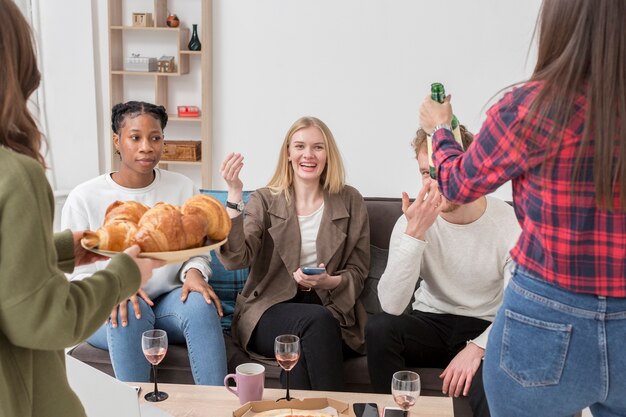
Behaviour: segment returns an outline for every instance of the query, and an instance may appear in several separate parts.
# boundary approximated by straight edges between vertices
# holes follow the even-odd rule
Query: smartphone
[[[376,403],[353,403],[353,409],[356,417],[379,417],[378,407]]]
[[[397,407],[385,407],[383,411],[383,417],[405,417],[407,416],[407,412]]]
[[[316,275],[321,274],[326,272],[326,269],[323,267],[302,267],[301,269],[304,274],[309,275]]]

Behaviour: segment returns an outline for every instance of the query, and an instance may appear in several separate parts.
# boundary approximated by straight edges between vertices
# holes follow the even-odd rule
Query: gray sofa
[[[376,289],[378,281],[386,266],[389,241],[394,224],[401,213],[401,200],[396,198],[366,198],[371,232],[371,262],[370,271],[361,299],[370,315],[380,311]],[[173,345],[168,349],[168,353],[159,367],[159,382],[193,384],[185,345]],[[372,392],[367,367],[366,356],[347,358],[344,364],[344,372],[347,390],[354,392]],[[91,365],[111,375],[113,372],[108,352],[93,347],[83,342],[69,353],[78,359]],[[438,376],[443,370],[431,368],[423,368],[416,371],[421,375],[422,387],[422,395],[441,395],[441,382]],[[227,351],[229,372],[233,372],[235,367],[242,363],[252,361],[234,342],[227,332],[225,338]],[[270,388],[279,388],[280,369],[276,364],[272,365],[264,364],[266,368],[266,386]],[[466,398],[454,399],[454,411],[456,417],[471,417],[472,413]]]

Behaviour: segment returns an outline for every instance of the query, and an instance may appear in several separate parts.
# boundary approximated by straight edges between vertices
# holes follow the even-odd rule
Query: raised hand
[[[229,196],[231,191],[237,191],[241,192],[243,189],[243,184],[239,176],[241,170],[243,166],[244,157],[239,153],[229,153],[221,164],[220,169],[220,173],[226,182],[229,190]]]
[[[407,219],[407,226],[405,233],[417,239],[424,240],[426,232],[434,222],[443,209],[443,198],[438,189],[436,182],[431,179],[424,179],[423,185],[414,202],[410,203],[408,193],[402,192],[402,209]]]

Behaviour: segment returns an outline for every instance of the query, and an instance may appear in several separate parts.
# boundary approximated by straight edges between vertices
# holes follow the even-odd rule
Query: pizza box
[[[290,401],[282,400],[277,401],[271,400],[249,402],[243,405],[239,408],[233,411],[233,417],[243,417],[247,412],[251,411],[255,413],[259,413],[271,410],[286,409],[318,411],[328,407],[334,408],[337,412],[339,417],[355,417],[349,405],[349,404],[330,398],[325,397],[321,398],[316,398],[294,399]]]

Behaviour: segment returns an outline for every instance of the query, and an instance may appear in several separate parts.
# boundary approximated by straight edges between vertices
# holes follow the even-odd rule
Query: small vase
[[[174,28],[179,26],[180,22],[180,21],[176,14],[171,14],[167,16],[166,23],[169,28],[170,27]]]
[[[193,24],[193,29],[191,38],[188,45],[188,49],[192,51],[200,51],[201,49],[201,43],[198,37],[197,30],[197,24]]]

